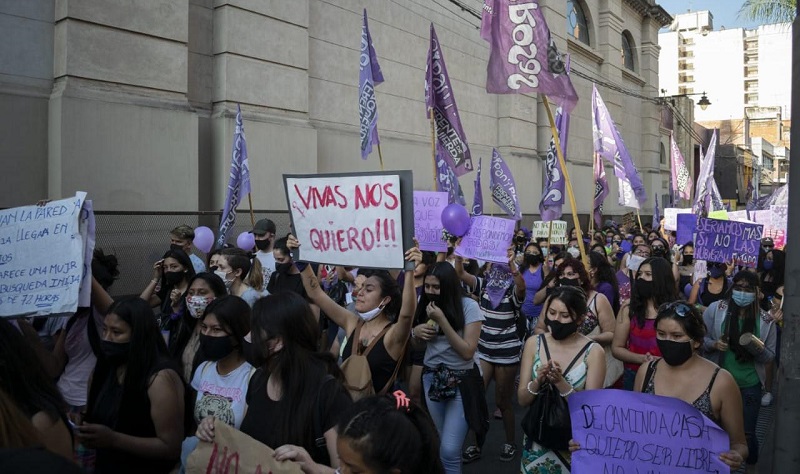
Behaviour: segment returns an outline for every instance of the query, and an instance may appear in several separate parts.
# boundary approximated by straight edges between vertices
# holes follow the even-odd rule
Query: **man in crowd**
[[[178,247],[186,253],[190,257],[195,273],[206,272],[206,266],[202,259],[192,253],[192,247],[195,234],[193,228],[187,225],[180,225],[172,230],[170,233],[170,244]]]
[[[262,291],[266,290],[272,273],[275,271],[276,261],[273,253],[276,231],[276,226],[274,222],[269,219],[260,219],[255,225],[251,232],[254,236],[256,246],[258,250],[255,256],[260,261],[263,270],[264,286],[258,290]]]

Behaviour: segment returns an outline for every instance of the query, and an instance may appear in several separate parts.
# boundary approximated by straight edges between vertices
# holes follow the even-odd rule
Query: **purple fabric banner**
[[[545,164],[545,174],[546,180],[539,206],[540,215],[543,221],[548,221],[560,219],[562,215],[562,207],[564,203],[564,195],[565,181],[555,146],[555,139],[551,136]],[[570,117],[560,105],[555,111],[555,122],[563,156],[566,161],[567,147]],[[569,73],[570,64],[568,59],[566,66],[567,73]]]
[[[698,176],[693,210],[697,213],[708,213],[711,209],[711,196],[713,187],[712,182],[714,178],[715,152],[717,140],[717,130],[714,130],[708,149],[704,156],[701,149],[701,164],[700,171]]]
[[[658,198],[657,192],[654,196],[655,203],[654,208],[654,212],[653,216],[652,225],[653,230],[659,229],[661,221],[661,215],[659,207]]]
[[[426,71],[425,88],[427,115],[429,120],[433,111],[436,128],[437,143],[447,152],[443,155],[458,177],[465,174],[473,169],[471,154],[460,120],[456,103],[440,45],[433,25],[431,22],[430,33],[430,46]]]
[[[671,171],[671,188],[681,199],[690,199],[692,187],[691,177],[685,163],[685,161],[678,147],[673,134],[670,134],[670,149]]]
[[[732,262],[737,265],[755,268],[757,264],[760,246],[760,241],[762,237],[764,226],[760,224],[755,224],[726,220],[701,218],[697,218],[695,246],[695,259],[717,262]]]
[[[467,258],[505,264],[509,261],[507,250],[511,244],[515,229],[515,221],[508,219],[492,216],[483,215],[472,217],[469,231],[461,240],[455,251],[456,255]]]
[[[523,4],[519,4],[514,0],[484,0],[481,27],[481,37],[490,43],[490,56],[487,69],[487,79],[486,90],[491,93],[540,93],[552,98],[555,103],[563,107],[567,113],[571,112],[578,100],[578,96],[567,73],[564,62],[555,45],[544,17],[540,9],[538,0],[530,0]]]
[[[677,214],[677,228],[676,243],[679,245],[683,245],[690,242],[694,243],[694,235],[696,227],[697,217],[693,214]]]
[[[442,151],[440,146],[437,145],[437,191],[447,193],[449,203],[457,203],[466,206],[466,201],[457,176],[445,158],[446,152]]]
[[[521,220],[521,213],[514,179],[510,170],[496,149],[493,149],[493,154],[490,169],[490,188],[493,201],[498,204],[505,213],[514,220]]]
[[[677,398],[619,390],[608,389],[604,390],[589,390],[577,392],[568,398],[574,440],[582,448],[572,453],[571,473],[576,474],[616,473],[656,473],[685,474],[701,472],[729,473],[731,469],[719,459],[719,455],[730,450],[729,436],[725,431],[691,405]]]
[[[479,161],[475,183],[473,204],[471,212],[472,216],[482,215],[483,207],[483,202],[481,184],[480,180],[482,164],[482,158],[479,158]]]
[[[414,206],[414,219],[415,231],[414,235],[419,243],[419,249],[424,250],[438,252],[447,252],[447,243],[442,240],[442,235],[443,225],[441,221],[441,216],[444,209],[448,204],[448,193],[427,191],[419,191],[415,190],[413,194]]]
[[[609,189],[604,166],[602,159],[598,153],[595,153],[593,169],[594,173],[594,181],[595,185],[593,213],[595,225],[599,228],[603,226],[602,218],[603,208],[603,204],[605,199],[609,193]]]
[[[221,248],[225,243],[228,231],[234,226],[236,218],[236,209],[244,196],[251,192],[246,142],[240,108],[237,104],[236,122],[233,141],[231,170],[229,177],[228,189],[216,245]]]
[[[379,144],[377,125],[378,114],[375,90],[375,86],[383,82],[384,80],[372,42],[368,27],[368,22],[366,9],[364,9],[361,37],[360,67],[359,76],[359,106],[361,159],[366,159],[371,152],[373,144]]]
[[[646,192],[639,173],[633,162],[632,158],[625,145],[595,85],[593,83],[592,102],[592,121],[595,151],[604,159],[614,166],[614,174],[618,178],[619,190],[619,205],[639,209],[647,200]]]

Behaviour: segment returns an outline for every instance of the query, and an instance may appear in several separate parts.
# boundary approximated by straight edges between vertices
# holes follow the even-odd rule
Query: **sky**
[[[713,14],[714,30],[719,30],[723,26],[728,29],[735,28],[746,28],[751,29],[758,26],[757,22],[746,21],[737,17],[740,8],[743,2],[742,0],[656,0],[665,10],[673,16],[677,14],[684,13],[691,9],[692,11],[709,10]]]

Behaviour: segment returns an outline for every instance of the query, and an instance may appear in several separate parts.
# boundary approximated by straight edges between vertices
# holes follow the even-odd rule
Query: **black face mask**
[[[234,348],[229,336],[219,337],[214,337],[200,334],[199,339],[201,349],[208,360],[213,361],[218,361],[230,354]]]
[[[177,244],[171,244],[170,247],[170,249],[174,251],[178,251],[185,252],[185,249],[181,246]]]
[[[545,322],[548,327],[549,327],[552,337],[557,340],[562,340],[576,333],[578,327],[577,322],[573,321],[569,323],[563,323],[559,321],[555,320],[546,319]]]
[[[293,264],[292,262],[290,262],[286,263],[276,264],[276,272],[284,274],[289,272],[289,271]]]
[[[633,288],[636,292],[639,297],[643,300],[647,300],[652,298],[654,289],[652,281],[648,281],[641,279],[637,279],[634,283]]]
[[[693,255],[683,255],[683,264],[686,265],[692,265],[693,263]]]
[[[694,352],[692,345],[692,341],[679,342],[668,340],[657,339],[657,345],[666,363],[671,366],[679,366],[683,364],[691,358]]]
[[[516,239],[516,243],[521,244],[527,243],[525,242],[527,241],[526,237],[522,236],[517,236]]]
[[[578,278],[567,278],[561,277],[563,278],[559,278],[559,284],[560,286],[564,286],[581,287],[580,282]]]
[[[105,356],[107,361],[114,366],[118,366],[127,362],[130,349],[130,342],[120,343],[104,340],[100,340],[100,347],[102,352]]]
[[[265,240],[255,240],[255,245],[257,249],[262,251],[268,249],[271,242],[270,238]]]
[[[182,281],[185,275],[185,271],[169,271],[164,273],[164,281],[167,286],[173,286],[177,284]]]
[[[437,305],[437,307],[440,303],[440,294],[425,293],[426,296],[429,302],[431,302]]]
[[[540,264],[543,260],[541,255],[535,254],[525,254],[524,259],[525,263],[530,266],[534,266]]]

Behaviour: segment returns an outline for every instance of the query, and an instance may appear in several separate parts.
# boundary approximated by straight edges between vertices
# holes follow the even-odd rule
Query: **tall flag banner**
[[[695,197],[695,201],[693,207],[695,213],[703,211],[707,212],[710,211],[711,196],[713,187],[712,183],[714,179],[715,152],[717,140],[717,132],[715,129],[704,157],[702,155],[700,171],[698,176]]]
[[[236,218],[236,209],[244,196],[251,192],[246,142],[240,108],[238,104],[233,142],[231,168],[229,178],[228,189],[216,245],[221,248],[225,243],[228,231],[234,226]]]
[[[603,204],[605,199],[610,192],[604,166],[602,159],[598,153],[595,153],[593,166],[595,187],[594,196],[593,214],[595,223],[597,228],[602,227],[602,222]]]
[[[539,206],[540,215],[543,221],[559,220],[562,216],[562,207],[564,203],[564,194],[565,182],[555,146],[555,138],[552,134],[546,157],[545,168],[546,181],[543,187],[543,191]],[[562,106],[558,106],[555,113],[555,122],[562,153],[566,161],[567,151],[567,146],[570,118]],[[566,65],[566,70],[569,74],[570,65],[568,58]]]
[[[490,43],[490,56],[487,69],[486,92],[499,94],[514,93],[539,93],[547,96],[570,113],[578,101],[578,96],[572,84],[561,56],[558,51],[540,8],[538,0],[529,0],[523,4],[518,4],[516,0],[484,0],[481,25],[481,37]]]
[[[593,83],[592,102],[592,123],[595,152],[608,162],[614,165],[614,173],[619,183],[619,205],[639,209],[647,199],[646,192],[639,173],[633,162],[632,158],[625,145],[595,85]]]
[[[510,170],[496,149],[493,149],[493,153],[490,168],[490,188],[493,201],[498,204],[505,213],[513,219],[520,220],[522,216],[514,179]]]
[[[713,178],[712,183],[711,190],[708,201],[710,204],[709,209],[712,211],[717,211],[725,209],[725,204],[722,199],[721,195],[716,182]]]
[[[661,215],[659,207],[658,198],[657,192],[654,196],[655,201],[654,212],[652,220],[652,229],[655,230],[659,229],[661,221]]]
[[[685,162],[684,158],[681,153],[674,138],[674,134],[670,134],[670,148],[671,170],[671,188],[680,198],[689,200],[691,196],[692,184],[691,177]]]
[[[471,155],[466,138],[461,124],[453,91],[440,45],[432,22],[430,28],[430,45],[426,73],[425,88],[427,115],[429,120],[433,112],[436,131],[437,142],[445,152],[443,156],[458,177],[473,170]]]
[[[457,203],[465,206],[466,202],[465,197],[459,183],[458,178],[452,168],[444,157],[447,151],[442,150],[440,146],[437,146],[437,192],[448,192],[448,203]]]
[[[474,196],[472,210],[471,214],[474,216],[482,215],[483,206],[483,202],[481,184],[480,180],[482,164],[482,158],[479,158],[479,162],[477,170],[477,173],[474,185]]]
[[[372,42],[368,27],[367,12],[364,8],[361,41],[359,83],[360,142],[362,159],[366,159],[371,152],[373,144],[378,145],[379,141],[377,126],[378,113],[375,90],[375,86],[383,82],[384,80]]]

